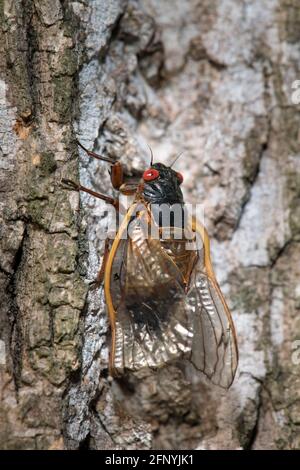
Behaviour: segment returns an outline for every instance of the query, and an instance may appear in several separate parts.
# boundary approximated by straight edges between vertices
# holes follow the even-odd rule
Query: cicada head
[[[183,181],[182,175],[171,168],[161,163],[155,163],[143,173],[143,195],[146,201],[155,204],[164,204],[162,203],[170,204],[183,203],[183,195],[180,186]]]

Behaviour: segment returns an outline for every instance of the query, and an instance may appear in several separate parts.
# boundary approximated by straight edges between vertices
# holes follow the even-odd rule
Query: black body
[[[151,203],[151,209],[154,219],[159,226],[160,227],[174,227],[185,228],[185,213],[183,195],[180,186],[182,179],[180,179],[177,172],[161,163],[155,163],[151,167],[159,172],[159,177],[151,181],[144,181],[143,196],[147,202]]]
[[[182,192],[180,186],[180,181],[177,175],[177,172],[161,163],[156,163],[150,167],[158,171],[159,171],[159,177],[152,181],[144,181],[144,186],[143,195],[146,201],[155,204],[177,204],[175,203],[183,204],[183,197]]]

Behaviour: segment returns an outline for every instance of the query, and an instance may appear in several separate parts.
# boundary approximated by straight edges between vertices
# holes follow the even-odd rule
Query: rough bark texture
[[[256,449],[300,449],[300,381],[299,377],[300,303],[300,213],[299,106],[292,104],[292,83],[299,78],[300,8],[298,0],[89,0],[74,2],[66,0],[1,0],[0,5],[0,162],[1,244],[0,267],[1,294],[0,341],[0,448],[44,449],[48,448],[135,449],[141,448]],[[100,264],[107,221],[102,202],[61,188],[61,177],[80,178],[85,185],[112,195],[107,166],[78,153],[75,136],[90,148],[119,159],[130,169],[146,167],[149,157],[146,142],[150,144],[157,160],[164,161],[184,150],[176,168],[184,174],[186,201],[205,204],[206,223],[212,238],[212,252],[217,275],[231,308],[237,328],[240,350],[240,364],[235,384],[225,393],[205,381],[188,386],[178,368],[168,367],[155,374],[112,381],[107,377],[108,329],[102,289],[88,291],[88,284],[95,276]]]

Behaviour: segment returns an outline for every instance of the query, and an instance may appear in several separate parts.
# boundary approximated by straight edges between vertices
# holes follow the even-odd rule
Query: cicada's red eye
[[[146,181],[151,181],[157,179],[159,176],[159,171],[153,168],[151,168],[147,170],[143,173],[143,179]]]
[[[180,185],[183,181],[183,175],[180,173],[178,171],[176,174]]]

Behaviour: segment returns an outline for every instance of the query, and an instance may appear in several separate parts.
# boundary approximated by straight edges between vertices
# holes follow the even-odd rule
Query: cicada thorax
[[[122,240],[118,252],[119,256],[115,257],[112,268],[112,290],[120,291],[115,293],[114,298],[117,299],[121,296],[125,297],[130,302],[137,299],[148,299],[152,297],[166,296],[166,292],[172,291],[172,285],[180,286],[184,289],[187,268],[183,266],[185,262],[188,266],[191,252],[184,252],[184,244],[182,239],[175,239],[175,233],[176,229],[172,228],[164,230],[158,229],[155,233],[156,237],[150,234],[151,228],[149,224],[154,223],[149,216],[149,208],[145,206],[143,211],[139,211],[136,215],[129,223],[127,229],[127,240]],[[177,267],[176,260],[180,263],[181,268]],[[166,238],[167,232],[170,238]],[[114,285],[118,285],[117,290]]]
[[[123,292],[127,299],[146,298],[153,296],[166,296],[167,291],[172,292],[172,285],[176,283],[176,290],[180,285],[183,290],[188,284],[190,275],[198,257],[198,251],[190,246],[195,234],[185,227],[173,226],[162,226],[153,215],[151,205],[144,204],[142,210],[138,210],[128,225],[126,234],[130,241],[124,244],[124,249],[120,250],[122,259],[115,258],[113,266],[113,280],[119,281],[119,277],[126,271],[126,279],[121,279]],[[121,260],[124,269],[120,271],[119,264]]]

